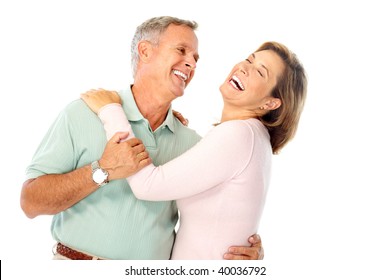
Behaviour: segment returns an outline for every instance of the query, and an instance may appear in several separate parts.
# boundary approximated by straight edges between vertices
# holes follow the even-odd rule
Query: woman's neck
[[[222,111],[221,122],[221,123],[226,121],[237,120],[244,120],[252,118],[257,118],[257,116],[254,112],[235,107],[233,108],[226,106],[224,106]]]

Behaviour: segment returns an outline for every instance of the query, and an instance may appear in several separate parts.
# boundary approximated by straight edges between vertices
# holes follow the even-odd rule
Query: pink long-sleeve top
[[[257,232],[258,227],[264,204],[269,183],[272,152],[269,135],[266,129],[261,122],[255,119],[226,121],[215,127],[195,146],[180,156],[165,164],[157,167],[151,164],[127,179],[135,196],[140,199],[155,201],[176,200],[180,215],[180,226],[178,230],[172,254],[172,259],[222,259],[224,254],[231,245],[249,246],[248,237]],[[122,108],[119,104],[111,104],[102,108],[99,113],[109,140],[118,131],[132,131],[129,123]]]

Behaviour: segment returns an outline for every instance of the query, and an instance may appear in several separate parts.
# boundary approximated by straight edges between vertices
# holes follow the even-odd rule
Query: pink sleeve
[[[152,163],[127,179],[136,197],[145,200],[157,201],[174,200],[192,196],[214,187],[242,172],[248,163],[250,159],[252,152],[254,140],[254,134],[250,127],[246,123],[238,121],[231,121],[219,125],[212,130],[195,146],[180,156],[163,165],[155,167]],[[120,104],[109,104],[100,109],[99,115],[104,125],[108,139],[115,133],[121,131],[131,131],[131,137],[134,137],[131,127]]]
[[[253,132],[249,126],[242,122],[229,122],[220,125],[214,129],[195,146],[180,156],[157,168],[151,164],[127,179],[136,197],[142,199],[155,201],[174,200],[192,196],[217,186],[235,176],[244,170],[250,159],[252,152],[254,140],[254,136]]]
[[[104,106],[99,110],[98,115],[102,122],[103,123],[106,134],[108,140],[111,139],[113,135],[117,132],[125,132],[129,131],[130,133],[126,140],[135,137],[130,124],[121,105],[117,103],[112,103]]]

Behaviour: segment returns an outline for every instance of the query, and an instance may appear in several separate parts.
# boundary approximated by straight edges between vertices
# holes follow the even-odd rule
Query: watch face
[[[106,174],[100,169],[98,169],[94,171],[92,177],[95,183],[100,184],[104,182],[107,178],[107,174]]]

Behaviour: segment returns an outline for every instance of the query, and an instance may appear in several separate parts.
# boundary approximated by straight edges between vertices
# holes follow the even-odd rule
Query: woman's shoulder
[[[230,139],[235,139],[238,141],[244,140],[246,141],[254,135],[254,129],[253,125],[256,126],[250,122],[246,120],[229,120],[231,121],[226,121],[219,124],[215,126],[215,127],[212,131],[213,134],[217,134],[221,137],[227,137]]]
[[[247,119],[245,120],[233,120],[224,122],[218,125],[214,129],[215,133],[227,136],[232,137],[238,141],[246,141],[250,138],[251,139],[257,139],[261,138],[270,139],[267,128],[257,119]]]
[[[259,127],[263,125],[258,120],[252,119],[248,119],[244,120],[234,120],[226,121],[216,126],[215,129],[222,130],[232,130],[237,131],[243,133],[253,133],[253,130],[256,129],[261,128]]]

